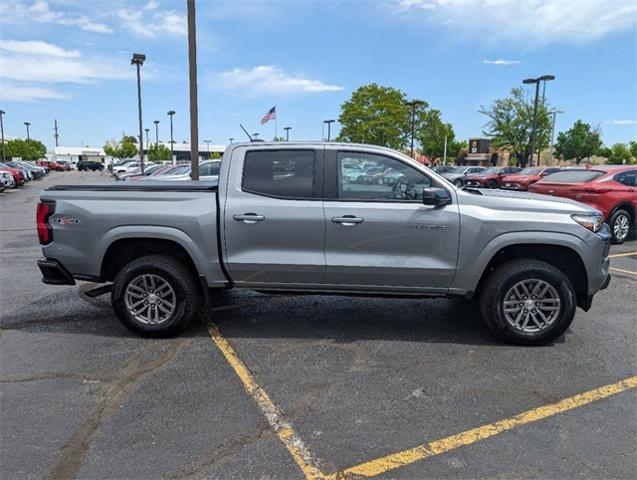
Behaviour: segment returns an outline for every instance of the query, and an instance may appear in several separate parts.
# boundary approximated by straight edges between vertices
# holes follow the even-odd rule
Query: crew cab
[[[489,188],[493,189],[500,188],[502,184],[502,180],[504,176],[514,174],[521,171],[522,169],[518,167],[490,167],[476,174],[470,175],[465,179],[465,185],[480,188]]]
[[[223,155],[217,182],[117,182],[95,185],[59,185],[43,190],[37,210],[37,229],[44,256],[38,262],[45,283],[71,285],[80,280],[110,284],[112,308],[127,328],[144,336],[177,335],[197,313],[199,305],[213,303],[211,292],[221,289],[240,288],[279,293],[311,293],[411,297],[456,297],[479,300],[482,317],[495,335],[509,342],[531,345],[544,344],[561,336],[572,322],[577,305],[588,310],[595,294],[609,284],[608,261],[610,233],[597,210],[576,201],[515,192],[459,188],[401,153],[380,147],[350,143],[232,143]],[[396,183],[352,184],[343,175],[345,165],[374,165],[395,174]]]
[[[611,228],[613,243],[621,244],[628,238],[631,228],[634,228],[637,217],[637,166],[596,166],[588,169],[572,169],[556,173],[536,183],[530,187],[528,191],[568,198],[587,204],[602,212],[604,218]]]
[[[502,179],[500,188],[508,190],[515,190],[524,191],[528,190],[529,186],[545,177],[546,176],[560,171],[560,167],[527,167],[516,173],[509,175],[505,175]]]

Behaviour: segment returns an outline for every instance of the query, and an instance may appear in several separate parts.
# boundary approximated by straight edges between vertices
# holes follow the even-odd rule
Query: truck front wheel
[[[182,331],[196,314],[199,306],[199,292],[194,276],[184,264],[171,257],[163,255],[150,255],[133,260],[122,268],[115,278],[111,295],[113,309],[124,326],[136,334],[147,337],[164,337],[173,336]]]
[[[524,345],[542,345],[555,340],[564,334],[572,322],[576,306],[576,296],[571,281],[564,273],[546,262],[529,259],[518,259],[499,265],[487,278],[480,294],[480,307],[484,321],[496,336],[507,342]]]

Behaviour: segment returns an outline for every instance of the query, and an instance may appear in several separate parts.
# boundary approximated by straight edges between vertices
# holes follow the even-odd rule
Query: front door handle
[[[237,214],[233,215],[233,219],[237,221],[243,221],[244,223],[251,224],[265,220],[265,216],[256,214],[257,213],[247,213],[243,214]]]
[[[352,215],[344,215],[346,216],[338,217],[333,217],[332,216],[331,221],[335,223],[338,223],[343,226],[354,226],[357,224],[363,223],[364,219],[360,217],[356,217]]]

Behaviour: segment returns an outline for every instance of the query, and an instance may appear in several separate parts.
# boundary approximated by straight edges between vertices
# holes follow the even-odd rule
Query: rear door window
[[[614,177],[616,181],[624,185],[632,187],[637,187],[637,170],[628,170],[630,171],[625,171],[618,174]]]
[[[555,183],[583,183],[588,182],[602,176],[605,172],[597,170],[572,170],[570,171],[562,171],[551,174],[549,179],[547,181]]]
[[[316,156],[314,150],[254,150],[246,153],[244,164],[242,186],[243,191],[260,195],[294,199],[307,199],[316,197]]]

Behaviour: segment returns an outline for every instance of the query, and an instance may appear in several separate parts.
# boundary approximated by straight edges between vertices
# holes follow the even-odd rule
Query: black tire
[[[487,188],[493,189],[497,189],[498,187],[497,182],[494,180],[490,180],[487,184]]]
[[[460,179],[456,179],[454,182],[454,184],[457,186],[455,187],[462,188],[463,186],[463,181]]]
[[[576,295],[570,279],[561,271],[546,262],[530,259],[517,259],[502,264],[489,274],[480,292],[480,308],[483,319],[492,332],[499,338],[507,342],[521,345],[538,346],[554,341],[564,334],[569,327],[574,317],[576,306]],[[515,327],[506,319],[503,304],[506,295],[519,281],[536,279],[547,283],[553,288],[560,300],[559,310],[551,324],[543,330],[536,332],[525,332]]]
[[[111,294],[111,300],[114,311],[121,322],[131,331],[141,336],[148,337],[167,337],[174,336],[181,332],[196,315],[200,304],[200,293],[197,283],[193,274],[185,265],[174,258],[162,255],[150,255],[133,260],[122,268],[115,278]],[[125,293],[128,286],[135,279],[144,274],[149,274],[159,277],[170,285],[174,292],[176,305],[170,316],[158,324],[151,324],[143,323],[135,318],[126,306]]]
[[[612,244],[621,244],[628,239],[630,233],[633,226],[633,221],[632,217],[629,212],[623,209],[619,209],[611,215],[608,221],[611,230],[612,240]],[[628,227],[625,233],[619,229],[617,230],[615,229],[619,227],[619,222],[627,222]]]

